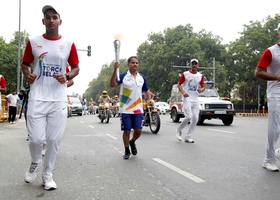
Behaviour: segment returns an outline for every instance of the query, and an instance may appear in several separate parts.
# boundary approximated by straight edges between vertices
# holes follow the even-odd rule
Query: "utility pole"
[[[262,99],[263,93],[263,89],[261,85],[258,85],[258,113],[260,113],[260,108],[262,108],[261,102],[262,103],[263,103]]]
[[[246,95],[245,89],[245,85],[244,83],[243,96],[243,113],[245,113],[245,99],[246,99],[245,95]]]
[[[24,38],[22,48],[23,46],[23,53],[25,49],[26,39],[26,32],[24,29]],[[21,82],[20,87],[21,85],[20,89],[20,91],[22,87],[23,89],[23,81],[24,75],[25,74],[21,73]]]
[[[17,74],[17,93],[19,93],[20,89],[20,78],[21,58],[20,52],[21,46],[21,40],[20,42],[21,38],[21,32],[20,34],[21,30],[21,0],[19,0],[19,23],[18,38],[18,59]]]
[[[213,59],[213,81],[215,84],[215,56]]]

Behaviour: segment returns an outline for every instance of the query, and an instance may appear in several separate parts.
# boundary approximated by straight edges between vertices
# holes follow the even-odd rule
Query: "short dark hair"
[[[138,60],[137,56],[132,56],[128,58],[127,62],[130,63],[132,59],[137,59],[139,63],[139,58]]]

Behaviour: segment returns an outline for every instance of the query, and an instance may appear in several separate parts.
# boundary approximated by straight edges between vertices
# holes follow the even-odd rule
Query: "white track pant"
[[[199,110],[198,102],[191,102],[184,100],[183,105],[184,103],[184,107],[183,108],[185,117],[184,118],[177,128],[177,131],[182,131],[183,127],[184,129],[188,123],[191,122],[189,126],[188,132],[187,132],[186,136],[191,136],[194,131],[198,120]]]
[[[280,97],[269,97],[268,100],[268,130],[266,148],[265,161],[270,162],[268,163],[274,164],[276,163],[275,152],[275,145],[277,142],[279,138],[280,130]]]
[[[42,147],[44,142],[46,141],[47,145],[43,170],[43,175],[52,175],[58,151],[58,147],[61,141],[63,134],[65,130],[67,119],[67,102],[53,102],[32,100],[28,102],[27,119],[27,128],[29,136],[29,146],[32,162],[39,163],[42,159]]]

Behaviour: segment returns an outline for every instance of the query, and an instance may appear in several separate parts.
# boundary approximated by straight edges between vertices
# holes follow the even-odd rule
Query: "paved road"
[[[25,123],[23,119],[14,125],[0,122],[0,162],[1,166],[0,183],[0,199],[8,200],[25,199],[49,199],[90,200],[94,199],[109,200],[159,199],[164,200],[209,200],[234,200],[238,199],[253,200],[279,200],[280,173],[274,173],[264,170],[261,166],[263,159],[266,133],[267,117],[236,117],[231,126],[223,126],[222,122],[218,120],[206,121],[203,126],[198,126],[196,132],[193,136],[195,143],[191,144],[177,141],[174,132],[178,124],[171,122],[170,116],[161,116],[161,128],[159,134],[152,134],[148,127],[144,127],[142,135],[137,144],[139,154],[128,160],[122,160],[123,150],[119,119],[113,117],[108,124],[100,123],[95,115],[69,117],[65,134],[61,144],[54,174],[54,178],[59,188],[54,191],[45,191],[41,185],[41,168],[37,178],[33,184],[26,184],[23,180],[23,175],[30,163]]]

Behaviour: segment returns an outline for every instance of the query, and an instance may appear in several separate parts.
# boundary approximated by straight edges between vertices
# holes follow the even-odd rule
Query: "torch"
[[[115,60],[118,61],[119,61],[120,49],[120,40],[116,39],[114,42],[115,56]],[[119,72],[119,68],[117,68],[117,78],[118,82],[120,79]]]

